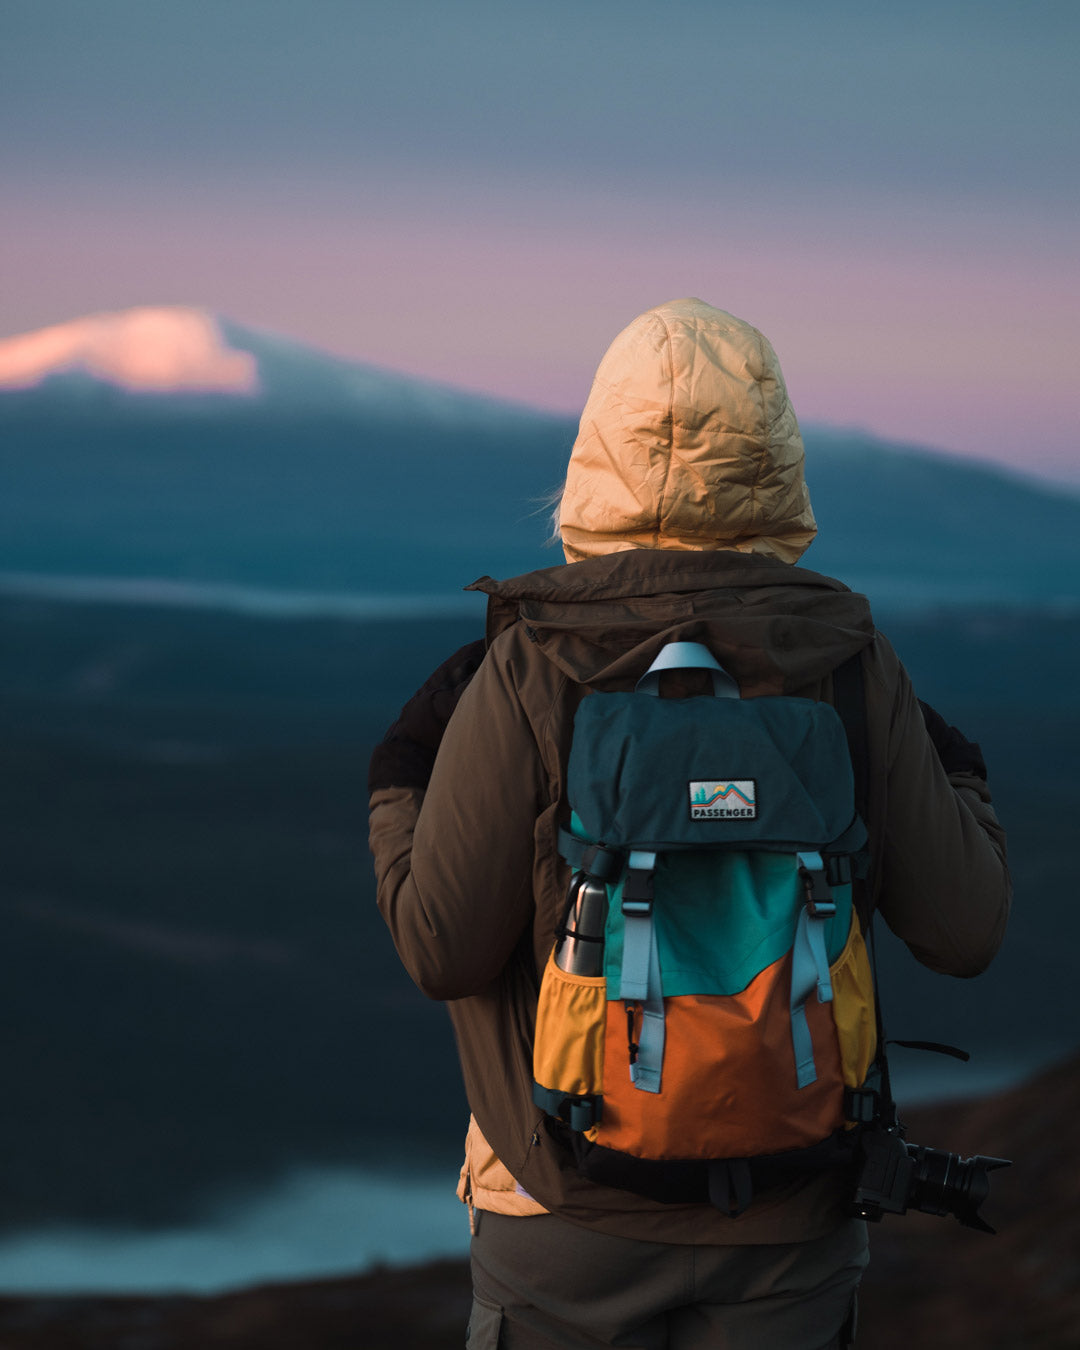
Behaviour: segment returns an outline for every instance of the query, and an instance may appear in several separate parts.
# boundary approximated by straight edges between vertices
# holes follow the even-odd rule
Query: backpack
[[[534,1047],[534,1100],[570,1147],[586,1177],[671,1202],[710,1201],[730,1214],[741,1213],[756,1190],[837,1161],[857,1115],[878,1042],[874,986],[852,879],[865,873],[867,831],[856,810],[855,775],[844,720],[830,704],[786,696],[740,699],[736,684],[699,642],[667,644],[632,693],[591,692],[576,711],[568,772],[569,830],[559,829],[559,852],[573,869],[568,904],[541,982]],[[659,673],[669,669],[706,669],[712,673],[713,695],[659,698]],[[591,974],[573,955],[592,955]]]

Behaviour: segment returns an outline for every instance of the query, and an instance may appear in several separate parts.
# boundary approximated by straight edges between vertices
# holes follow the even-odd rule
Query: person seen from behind
[[[684,299],[649,309],[618,335],[600,364],[573,447],[558,516],[566,563],[512,579],[473,583],[488,596],[487,636],[451,656],[414,696],[371,758],[370,832],[380,907],[406,969],[424,994],[449,1005],[471,1111],[459,1194],[471,1209],[474,1300],[468,1342],[470,1349],[621,1346],[652,1350],[814,1350],[854,1344],[856,1290],[868,1257],[866,1224],[853,1217],[850,1168],[757,1171],[748,1203],[722,1206],[708,1195],[659,1198],[581,1173],[572,1131],[534,1101],[533,1052],[540,982],[565,914],[570,868],[559,853],[559,830],[568,828],[567,771],[576,711],[591,692],[632,690],[667,642],[701,643],[737,683],[741,700],[780,696],[831,703],[836,671],[855,660],[865,701],[865,818],[869,863],[864,900],[931,970],[966,978],[984,970],[1002,942],[1011,896],[1003,831],[994,814],[980,751],[917,697],[907,673],[860,595],[797,564],[817,532],[804,476],[803,444],[774,351],[756,328],[697,299]],[[664,698],[706,693],[699,671],[661,675]]]

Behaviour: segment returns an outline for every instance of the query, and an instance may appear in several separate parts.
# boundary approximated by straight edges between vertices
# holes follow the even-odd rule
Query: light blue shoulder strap
[[[639,1034],[637,1056],[630,1066],[631,1081],[638,1090],[654,1093],[660,1093],[666,1032],[660,964],[653,918],[652,890],[656,853],[636,850],[630,853],[626,878],[623,885],[623,955],[620,982],[620,996],[626,1004],[639,1003],[642,1008],[642,1026]]]
[[[739,698],[739,689],[735,680],[722,667],[702,643],[678,641],[665,644],[649,668],[637,683],[636,690],[659,696],[659,675],[666,670],[706,669],[712,672],[714,696]]]

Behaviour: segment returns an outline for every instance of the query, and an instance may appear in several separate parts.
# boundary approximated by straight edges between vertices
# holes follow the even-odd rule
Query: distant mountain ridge
[[[352,410],[394,412],[403,402],[443,417],[525,416],[564,420],[521,405],[365,363],[347,360],[280,335],[251,328],[195,307],[161,306],[92,315],[0,341],[0,394],[23,393],[31,403],[54,410],[82,408],[86,399],[112,391],[131,414],[165,406],[174,414],[222,411],[231,403],[242,407],[252,400],[280,412]]]
[[[546,502],[561,481],[576,428],[575,421],[338,358],[192,310],[150,310],[98,317],[0,343],[0,574],[109,579],[151,578],[187,585],[380,595],[453,594],[480,574],[509,575],[562,562],[561,551],[543,547],[548,528]],[[887,607],[958,603],[1080,603],[1080,497],[977,462],[887,445],[868,436],[807,427],[807,474],[820,531],[804,565],[837,576]]]

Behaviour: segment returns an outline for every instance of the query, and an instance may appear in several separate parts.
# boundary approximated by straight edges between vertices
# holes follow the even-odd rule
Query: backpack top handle
[[[637,691],[659,696],[659,682],[661,672],[670,670],[705,669],[711,672],[715,697],[740,698],[740,693],[736,681],[720,664],[703,644],[695,642],[676,641],[665,644],[636,686]]]

